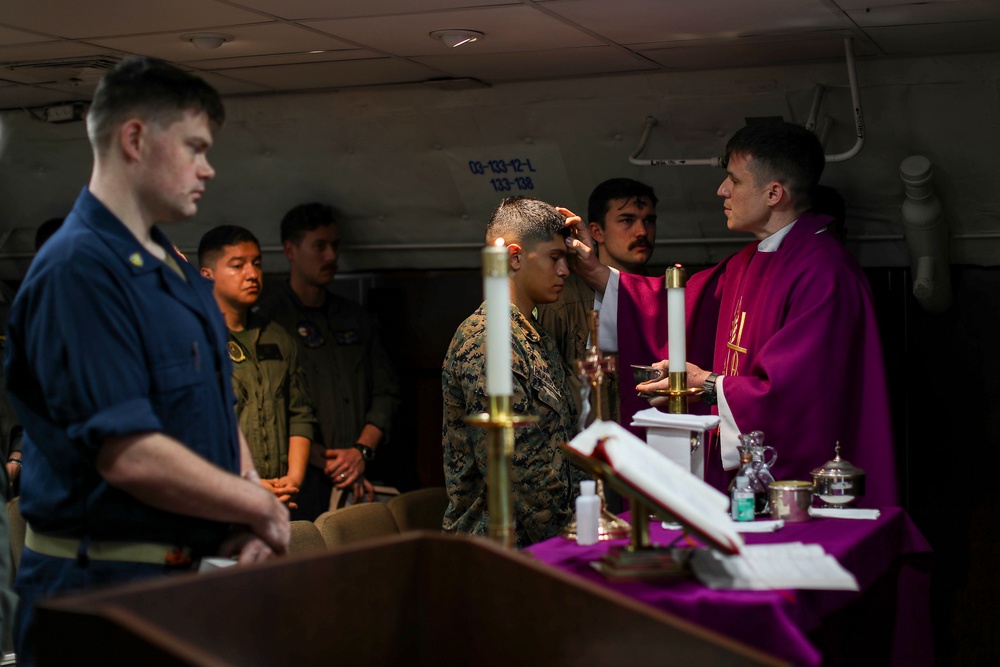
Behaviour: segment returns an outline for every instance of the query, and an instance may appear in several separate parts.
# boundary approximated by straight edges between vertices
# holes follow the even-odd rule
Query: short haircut
[[[800,209],[809,207],[812,190],[817,184],[825,166],[824,152],[819,140],[814,133],[800,126],[782,121],[754,123],[739,130],[726,145],[725,165],[734,154],[747,158],[749,168],[757,184],[778,180],[790,193],[793,203]]]
[[[256,236],[246,228],[233,225],[222,225],[214,228],[205,233],[201,239],[198,249],[198,261],[201,268],[213,268],[226,247],[233,246],[248,242],[254,243],[260,249],[260,244]]]
[[[199,78],[161,60],[142,56],[132,56],[124,59],[103,76],[97,87],[87,115],[87,128],[92,146],[99,154],[110,146],[113,133],[118,126],[130,117],[137,117],[164,128],[179,119],[185,112],[205,113],[215,129],[221,127],[225,119],[224,107],[216,90]]]
[[[565,224],[565,217],[551,205],[536,199],[520,197],[511,197],[503,200],[492,215],[487,227],[486,238],[487,244],[492,244],[499,238],[504,239],[505,243],[518,242],[530,248],[540,242],[551,241],[555,235],[568,236],[569,230]]]
[[[296,206],[286,213],[281,222],[280,231],[282,245],[289,240],[298,245],[307,232],[323,227],[338,223],[334,210],[331,206],[319,203],[310,203]]]
[[[614,178],[605,181],[596,186],[590,196],[588,203],[588,222],[597,222],[603,229],[605,224],[605,217],[609,210],[611,201],[617,199],[630,199],[636,197],[643,197],[649,200],[655,208],[658,202],[653,188],[641,182],[627,178]]]

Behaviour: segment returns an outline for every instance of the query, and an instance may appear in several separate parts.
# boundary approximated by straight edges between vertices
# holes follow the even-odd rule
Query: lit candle
[[[669,372],[686,372],[686,341],[685,318],[685,295],[686,273],[684,269],[680,264],[666,269],[666,280],[668,304],[668,340]]]
[[[486,305],[486,361],[487,393],[491,396],[512,396],[510,292],[508,276],[508,253],[504,240],[499,237],[493,245],[484,247],[482,252],[484,293]]]

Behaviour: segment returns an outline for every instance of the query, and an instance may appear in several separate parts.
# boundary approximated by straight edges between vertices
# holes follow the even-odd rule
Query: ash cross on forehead
[[[623,204],[618,208],[621,210],[629,206],[630,203],[634,203],[635,206],[641,211],[651,204],[648,200],[641,196],[632,197],[626,198]]]

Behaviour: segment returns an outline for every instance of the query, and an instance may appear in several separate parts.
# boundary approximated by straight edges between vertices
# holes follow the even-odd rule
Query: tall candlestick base
[[[490,396],[490,412],[467,416],[465,422],[485,429],[487,437],[487,532],[488,538],[506,548],[514,548],[515,542],[511,472],[511,460],[514,448],[514,427],[538,421],[534,416],[514,415],[511,410],[511,396]]]

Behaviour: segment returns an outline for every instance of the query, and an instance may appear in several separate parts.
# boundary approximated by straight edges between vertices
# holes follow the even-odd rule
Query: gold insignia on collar
[[[144,263],[142,257],[140,253],[136,252],[129,256],[130,263],[137,267],[142,267]]]
[[[246,355],[241,345],[235,341],[231,340],[227,342],[227,348],[229,356],[234,363],[239,363],[246,360]]]

